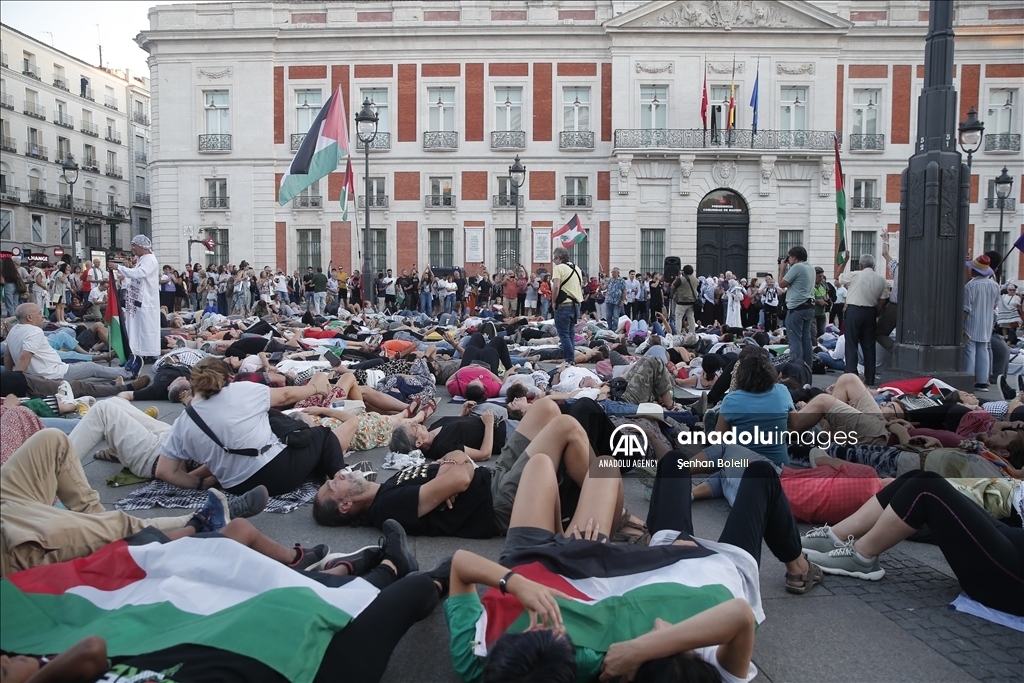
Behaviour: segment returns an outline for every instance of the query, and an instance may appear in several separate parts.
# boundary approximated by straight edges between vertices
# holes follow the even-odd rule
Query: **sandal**
[[[624,509],[623,513],[619,520],[618,529],[610,539],[612,543],[626,543],[633,545],[640,543],[644,536],[649,537],[648,530],[645,524],[632,521],[632,516],[628,509]],[[624,529],[631,529],[641,532],[638,534],[626,533]]]
[[[421,411],[419,411],[423,413],[423,422],[420,424],[425,424],[428,419],[432,416],[437,409],[438,405],[438,399],[433,399],[425,404],[421,407]]]
[[[785,575],[786,581],[786,591],[790,593],[799,594],[804,594],[811,590],[814,586],[822,583],[823,577],[823,572],[817,565],[813,563],[804,555],[807,560],[809,567],[806,573],[800,574],[792,574],[787,572]],[[798,586],[790,583],[792,581],[801,581],[803,585]]]
[[[94,459],[109,462],[120,462],[120,461],[115,452],[111,449],[107,448],[96,452],[93,456]]]
[[[403,416],[407,418],[411,418],[416,415],[419,411],[421,406],[421,401],[418,397],[413,399],[413,400],[405,410]]]

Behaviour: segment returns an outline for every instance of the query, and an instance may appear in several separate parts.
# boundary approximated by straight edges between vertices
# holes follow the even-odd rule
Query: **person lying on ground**
[[[172,426],[153,418],[122,399],[117,397],[97,402],[81,419],[69,435],[72,445],[82,459],[88,456],[104,441],[108,447],[94,455],[96,459],[121,463],[137,476],[148,479],[154,478],[156,466],[166,437]]]
[[[59,392],[63,382],[67,382],[75,396],[91,396],[95,398],[103,398],[117,395],[121,392],[142,389],[150,385],[151,379],[148,375],[141,375],[134,380],[120,384],[99,380],[53,380],[22,372],[12,371],[0,373],[0,394],[34,398],[53,396]]]
[[[311,424],[331,429],[334,435],[339,441],[345,453],[366,451],[381,447],[387,446],[394,430],[407,426],[421,425],[427,414],[421,411],[410,417],[402,415],[384,415],[374,412],[365,412],[358,414],[337,409],[318,407],[301,408],[301,414],[311,416]]]
[[[468,402],[463,404],[462,415],[439,418],[428,427],[421,422],[396,425],[390,439],[390,451],[401,453],[408,453],[418,448],[428,460],[439,460],[454,451],[463,451],[474,461],[485,461],[500,453],[505,442],[503,430],[496,434],[494,413],[486,412],[480,416],[469,414],[476,403]]]

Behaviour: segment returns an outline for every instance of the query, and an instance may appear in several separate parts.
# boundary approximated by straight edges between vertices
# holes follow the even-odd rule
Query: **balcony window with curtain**
[[[641,129],[664,130],[667,126],[667,110],[668,106],[667,95],[667,86],[659,85],[649,85],[640,87],[641,113]]]
[[[307,133],[316,117],[318,116],[323,104],[323,97],[321,89],[305,89],[296,91],[296,127],[295,132],[301,134]]]
[[[522,87],[496,87],[495,92],[495,131],[522,131]]]
[[[590,87],[564,87],[563,92],[563,131],[590,131]]]
[[[807,99],[807,87],[782,87],[780,95],[780,130],[787,131],[803,131],[807,129],[806,113]]]
[[[874,134],[879,132],[879,117],[880,89],[858,89],[854,91],[851,107],[852,121],[852,131],[853,135],[868,134]]]
[[[205,126],[207,134],[230,134],[230,118],[229,95],[228,91],[204,91]]]
[[[430,180],[430,193],[428,196],[427,206],[442,207],[453,207],[455,204],[452,189],[452,179],[449,177],[432,177]]]
[[[429,109],[429,131],[455,131],[455,88],[429,88],[427,105]]]

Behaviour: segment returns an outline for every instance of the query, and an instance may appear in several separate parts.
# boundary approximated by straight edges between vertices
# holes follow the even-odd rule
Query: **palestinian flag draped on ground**
[[[582,226],[578,214],[575,214],[567,223],[552,234],[552,239],[558,239],[564,247],[569,248],[574,244],[582,242],[588,236],[585,230]]]
[[[108,345],[118,356],[123,365],[131,354],[127,333],[127,329],[120,311],[113,272],[108,274],[108,294],[105,312],[105,322],[108,329]]]
[[[109,545],[86,558],[17,572],[0,581],[0,650],[33,656],[62,651],[91,633],[105,638],[110,657],[149,653],[186,643],[210,646],[256,659],[291,681],[308,682],[314,678],[330,640],[376,597],[379,591],[361,577],[337,589],[327,587],[228,538],[187,538],[170,542],[160,533],[148,530]]]
[[[835,187],[837,218],[837,244],[836,265],[843,266],[847,260],[846,232],[845,227],[847,213],[845,192],[839,152],[838,138],[833,135],[835,151]]]
[[[279,194],[279,204],[283,205],[315,182],[337,169],[342,159],[349,156],[348,123],[341,87],[340,86],[321,109],[306,135],[289,168],[282,178]]]
[[[558,600],[567,633],[575,646],[606,652],[612,643],[624,641],[650,631],[656,617],[677,623],[735,597],[742,597],[750,603],[758,622],[764,619],[756,584],[758,568],[750,556],[730,546],[729,556],[701,546],[659,546],[643,548],[628,548],[595,543],[576,543],[565,546],[531,549],[514,554],[506,565],[521,575],[572,596],[574,601]],[[485,610],[477,624],[474,654],[486,656],[488,647],[506,632],[522,632],[528,625],[528,615],[516,597],[491,588],[481,599]],[[747,568],[745,574],[737,569],[737,561]]]

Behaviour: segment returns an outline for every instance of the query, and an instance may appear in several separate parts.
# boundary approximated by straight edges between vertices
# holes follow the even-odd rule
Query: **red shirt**
[[[446,385],[448,392],[453,396],[464,396],[464,390],[473,380],[480,379],[483,384],[486,398],[496,398],[499,394],[502,384],[495,379],[489,369],[479,366],[470,365],[459,369],[449,380]]]

